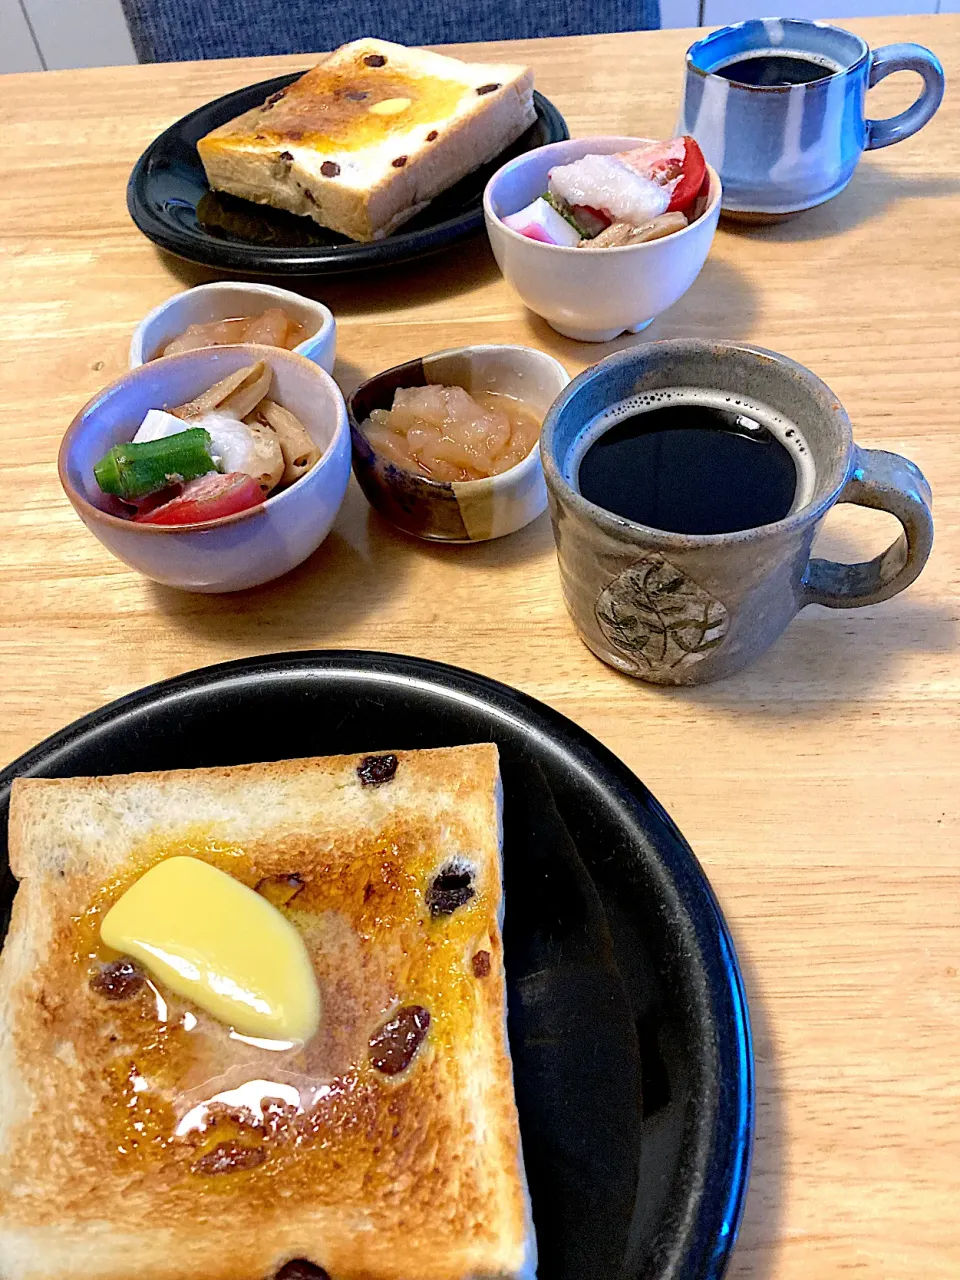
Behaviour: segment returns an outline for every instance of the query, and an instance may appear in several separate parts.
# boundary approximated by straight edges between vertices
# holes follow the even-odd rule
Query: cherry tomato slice
[[[253,477],[241,472],[222,474],[212,472],[185,484],[178,495],[160,506],[134,517],[135,522],[164,526],[196,524],[232,515],[257,505],[265,500],[259,484]]]
[[[693,202],[699,193],[707,177],[705,159],[697,142],[691,136],[684,136],[685,149],[681,169],[680,180],[673,192],[668,211],[685,211]]]
[[[666,212],[684,211],[692,204],[700,190],[706,174],[705,160],[699,146],[692,137],[685,135],[637,149],[630,153],[630,166],[661,186],[675,183]]]

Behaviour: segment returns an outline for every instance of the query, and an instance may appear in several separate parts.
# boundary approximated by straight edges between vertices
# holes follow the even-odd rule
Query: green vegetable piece
[[[174,483],[185,482],[217,469],[211,455],[211,437],[205,429],[196,427],[157,440],[116,445],[94,466],[94,475],[102,491],[128,501],[142,498],[159,491]]]
[[[578,220],[571,207],[566,201],[559,197],[555,196],[548,190],[544,195],[544,199],[565,221],[575,229],[582,238],[592,239],[598,234],[598,230],[592,227],[588,227]]]
[[[570,225],[582,235],[581,229],[572,213],[571,207],[561,198],[554,195],[548,190],[543,197],[546,202]]]

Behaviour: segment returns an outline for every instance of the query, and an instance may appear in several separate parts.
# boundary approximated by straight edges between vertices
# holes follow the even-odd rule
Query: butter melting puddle
[[[235,1030],[230,1030],[230,1038],[252,1046],[270,1051],[283,1051],[292,1049],[298,1046],[301,1042],[261,1038],[241,1034]]]
[[[192,1131],[205,1129],[214,1117],[211,1112],[217,1107],[248,1114],[255,1124],[263,1124],[265,1103],[281,1102],[296,1115],[302,1115],[334,1090],[329,1083],[300,1086],[264,1079],[253,1079],[233,1089],[225,1090],[194,1106],[181,1118],[175,1129],[175,1136],[182,1137]]]
[[[222,1026],[201,1012],[198,1017],[186,1011],[181,1026],[192,1031],[195,1057],[191,1069],[168,1098],[173,1110],[172,1136],[179,1138],[196,1131],[203,1131],[227,1117],[246,1127],[273,1128],[309,1113],[335,1090],[336,1074],[322,1044],[315,1047],[296,1041],[256,1037]]]
[[[318,1030],[306,1041],[250,1034],[218,1019],[150,976],[144,978],[142,995],[137,1003],[104,1005],[104,1014],[114,1016],[124,1083],[117,1099],[128,1138],[123,1148],[144,1146],[149,1131],[164,1147],[171,1141],[202,1146],[206,1135],[222,1124],[260,1132],[279,1141],[296,1141],[302,1126],[309,1126],[348,1088],[351,1071],[367,1059],[369,1037],[398,999],[391,977],[391,954],[383,948],[366,955],[354,923],[340,911],[289,912],[306,946],[322,998],[323,1016]]]
[[[252,1035],[223,1024],[201,1010],[184,1009],[180,999],[157,1011],[189,1033],[184,1039],[184,1068],[173,1090],[164,1089],[173,1111],[170,1136],[180,1140],[206,1132],[228,1117],[243,1127],[280,1133],[310,1116],[343,1088],[343,1075],[366,1054],[368,1037],[392,994],[379,967],[363,963],[358,935],[348,920],[335,911],[297,921],[312,959],[323,1000],[324,1018],[309,1042]]]
[[[147,978],[145,983],[153,994],[156,1004],[156,1016],[159,1023],[166,1024],[169,1020],[169,1004],[153,981]],[[194,1025],[196,1024],[196,1019],[192,1014],[189,1016],[193,1017]]]

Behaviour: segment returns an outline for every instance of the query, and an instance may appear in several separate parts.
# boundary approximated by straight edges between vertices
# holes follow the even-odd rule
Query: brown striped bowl
[[[538,442],[523,461],[501,474],[478,480],[459,482],[437,481],[400,468],[379,454],[368,441],[362,426],[374,409],[391,409],[396,389],[432,385],[461,386],[469,393],[496,392],[516,397],[542,419],[570,379],[565,369],[553,357],[531,348],[509,345],[478,345],[439,352],[389,369],[364,382],[346,401],[352,439],[354,473],[369,502],[382,516],[406,532],[428,540],[465,543],[481,541],[508,535],[527,525],[545,510],[547,500]]]

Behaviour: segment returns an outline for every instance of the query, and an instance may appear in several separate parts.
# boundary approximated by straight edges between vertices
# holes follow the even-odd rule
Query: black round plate
[[[533,93],[537,115],[534,124],[497,158],[460,181],[391,237],[362,245],[301,217],[210,191],[195,145],[198,139],[299,78],[300,72],[257,83],[214,100],[180,119],[152,142],[132,170],[127,191],[128,210],[137,226],[157,245],[192,262],[249,274],[276,275],[313,275],[358,270],[406,261],[438,251],[476,232],[483,225],[482,196],[487,180],[503,163],[519,154],[569,137],[566,122],[554,106],[539,93]]]
[[[10,784],[17,775],[52,777],[233,764],[307,755],[441,746],[491,740],[499,745],[504,788],[505,943],[510,1035],[519,1112],[540,1255],[539,1280],[715,1280],[723,1274],[737,1233],[747,1185],[753,1130],[753,1065],[746,1003],[734,949],[716,900],[688,845],[649,792],[610,752],[564,717],[523,694],[475,674],[423,660],[386,654],[343,651],[273,655],[205,668],[132,694],[60,731],[0,774],[0,826],[5,840]],[[4,843],[2,903],[8,910],[13,890]]]

